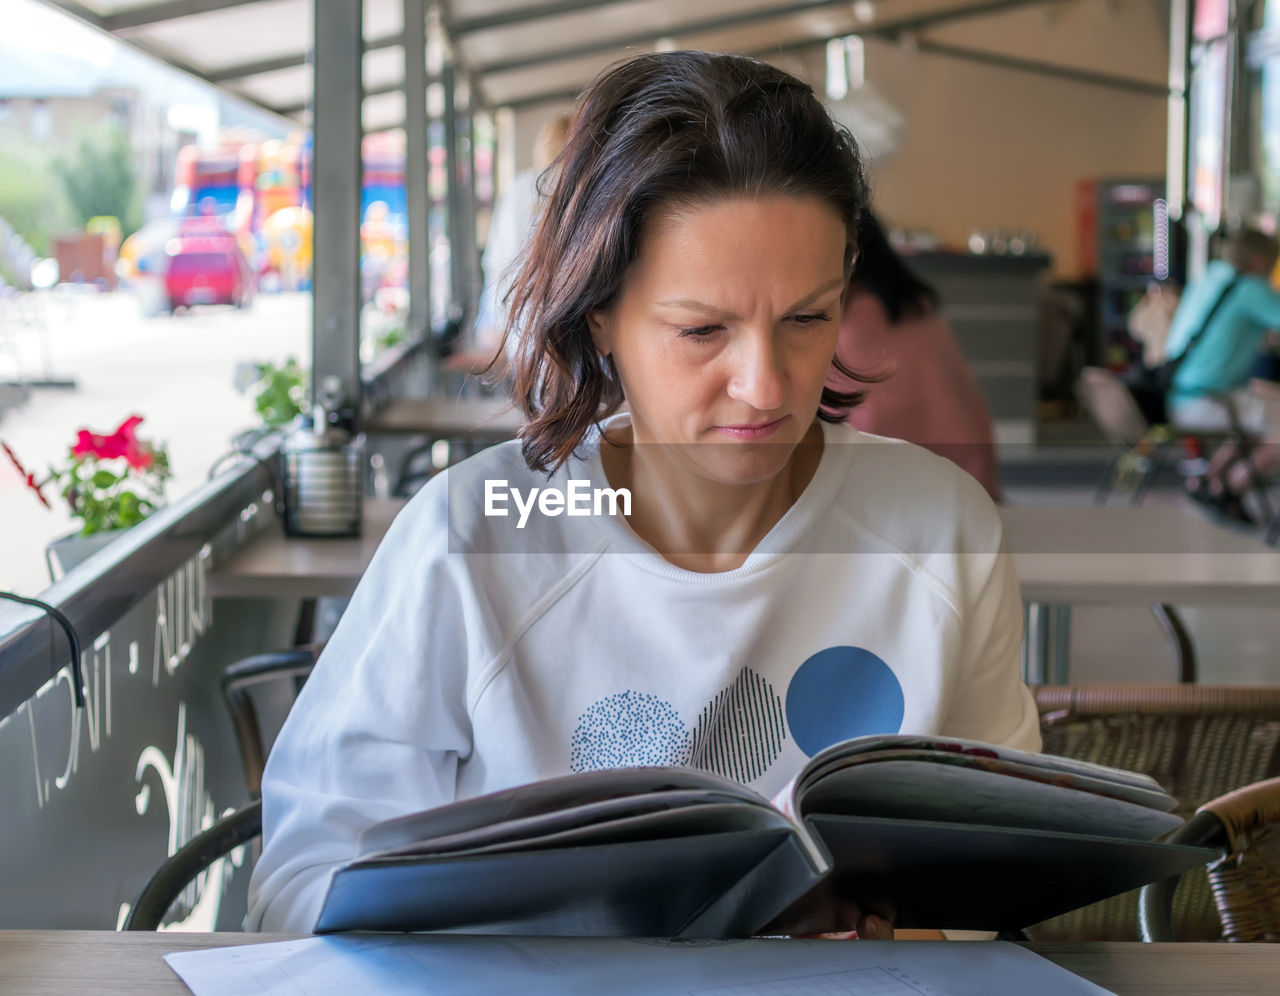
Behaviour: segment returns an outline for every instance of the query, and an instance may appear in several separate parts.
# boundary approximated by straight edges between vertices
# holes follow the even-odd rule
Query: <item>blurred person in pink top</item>
[[[851,411],[847,421],[860,431],[910,441],[949,459],[974,476],[997,502],[1001,498],[992,422],[988,406],[940,308],[937,292],[909,268],[892,246],[878,220],[868,211],[862,223],[859,249],[843,308],[837,355],[852,370],[885,378],[867,387],[866,401]],[[844,378],[833,372],[831,382],[843,386]]]

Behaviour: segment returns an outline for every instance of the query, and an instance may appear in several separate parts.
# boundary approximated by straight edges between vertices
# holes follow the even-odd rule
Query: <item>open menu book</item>
[[[738,783],[697,769],[649,767],[611,769],[569,775],[462,801],[377,824],[361,833],[356,859],[334,872],[316,927],[320,933],[348,930],[424,930],[592,936],[727,937],[786,931],[789,919],[814,929],[849,929],[837,904],[843,901],[895,910],[898,927],[1014,930],[1206,863],[1212,852],[1157,842],[1183,821],[1171,812],[1177,803],[1146,775],[964,740],[902,735],[863,737],[835,745],[816,755],[772,801]]]

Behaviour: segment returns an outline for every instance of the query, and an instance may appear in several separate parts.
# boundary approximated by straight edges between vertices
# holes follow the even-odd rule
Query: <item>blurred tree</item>
[[[131,146],[123,131],[115,126],[91,130],[82,134],[69,156],[59,159],[56,170],[62,180],[70,210],[75,223],[82,226],[95,216],[113,216],[120,222],[123,238],[132,234],[141,224],[141,191]]]
[[[67,225],[66,206],[61,186],[52,174],[48,154],[37,146],[6,138],[0,145],[0,214],[38,254],[48,255],[51,247],[51,237]]]

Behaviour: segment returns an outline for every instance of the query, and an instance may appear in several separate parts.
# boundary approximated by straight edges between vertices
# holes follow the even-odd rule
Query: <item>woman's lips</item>
[[[788,416],[784,416],[771,422],[752,425],[716,426],[717,431],[733,438],[745,440],[758,440],[766,438],[774,434]]]

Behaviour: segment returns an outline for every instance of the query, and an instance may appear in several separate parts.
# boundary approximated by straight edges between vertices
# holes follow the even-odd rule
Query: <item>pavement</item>
[[[236,364],[248,361],[282,362],[292,355],[306,368],[310,363],[311,300],[308,294],[260,294],[244,312],[227,307],[199,308],[173,316],[143,317],[137,300],[130,292],[84,293],[55,291],[17,304],[0,300],[0,381],[75,381],[74,389],[33,387],[15,408],[0,407],[0,436],[39,480],[46,476],[51,463],[63,463],[80,428],[107,435],[132,413],[145,417],[137,435],[167,446],[173,473],[166,495],[171,502],[202,484],[213,461],[228,450],[231,436],[258,423],[251,396],[237,393],[234,383]],[[55,510],[45,509],[6,458],[0,460],[0,589],[36,596],[49,582],[44,552],[47,542],[76,530],[77,525],[55,494],[47,495]]]

